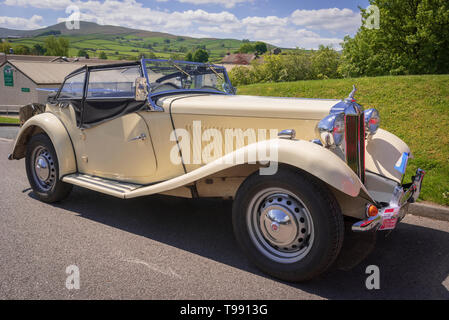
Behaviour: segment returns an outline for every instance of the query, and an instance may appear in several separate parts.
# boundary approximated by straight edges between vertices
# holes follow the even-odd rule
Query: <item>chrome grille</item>
[[[349,167],[359,176],[360,180],[364,183],[365,177],[365,130],[363,113],[359,114],[345,114],[345,120],[346,132],[345,141],[346,161]]]

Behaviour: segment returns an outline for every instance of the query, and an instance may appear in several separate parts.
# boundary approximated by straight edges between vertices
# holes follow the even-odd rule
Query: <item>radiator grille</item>
[[[365,130],[363,112],[361,115],[357,115],[347,114],[345,117],[346,134],[345,139],[346,161],[348,165],[359,177],[363,184],[365,181]]]

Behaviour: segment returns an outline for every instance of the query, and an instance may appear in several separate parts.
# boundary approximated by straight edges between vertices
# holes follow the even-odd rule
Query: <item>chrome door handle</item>
[[[147,137],[143,132],[142,134],[129,140],[129,142],[137,141],[138,140],[142,140],[142,141],[146,139]]]

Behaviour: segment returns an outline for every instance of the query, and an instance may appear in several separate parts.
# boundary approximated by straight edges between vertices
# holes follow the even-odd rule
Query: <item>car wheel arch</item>
[[[26,121],[20,131],[15,141],[11,158],[18,160],[24,158],[26,154],[27,145],[31,138],[35,135],[42,133],[46,134],[50,139],[55,149],[57,155],[60,160],[59,171],[59,177],[77,172],[76,157],[71,139],[65,127],[58,117],[50,113],[43,113],[35,116]]]

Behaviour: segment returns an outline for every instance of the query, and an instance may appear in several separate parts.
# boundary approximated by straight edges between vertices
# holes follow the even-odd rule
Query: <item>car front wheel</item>
[[[239,189],[233,207],[233,223],[235,235],[237,240],[252,262],[260,269],[266,273],[283,280],[297,282],[312,279],[327,270],[335,260],[339,253],[343,243],[344,229],[343,218],[338,204],[333,196],[326,187],[305,173],[301,174],[289,167],[282,167],[275,176],[261,176],[256,173],[248,178]]]
[[[25,162],[27,175],[30,184],[34,192],[40,200],[49,203],[60,201],[66,198],[70,194],[73,185],[62,182],[59,178],[59,165],[57,156],[55,150],[51,141],[46,134],[43,133],[32,136],[27,146]]]

